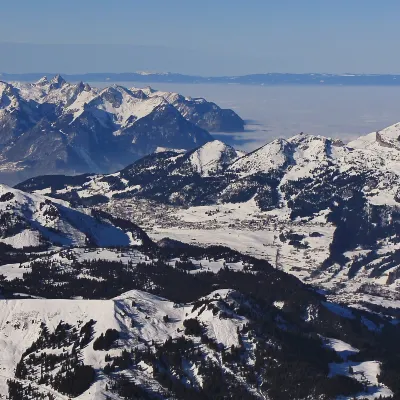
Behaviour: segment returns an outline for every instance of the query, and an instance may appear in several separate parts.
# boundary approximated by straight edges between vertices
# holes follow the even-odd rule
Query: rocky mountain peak
[[[5,82],[0,81],[0,112],[2,108],[3,109],[9,109],[7,110],[18,108],[20,101],[18,94],[18,91],[12,85]]]
[[[51,87],[54,88],[59,88],[63,86],[66,82],[64,78],[61,75],[57,74],[50,80]]]
[[[142,89],[142,90],[145,94],[149,96],[150,95],[158,91],[154,89],[150,86],[147,86]]]

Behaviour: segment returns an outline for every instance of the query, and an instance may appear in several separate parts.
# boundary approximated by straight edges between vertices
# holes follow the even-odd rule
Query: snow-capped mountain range
[[[206,140],[201,146],[185,151],[166,150],[149,154],[114,174],[48,175],[31,178],[13,188],[0,185],[0,363],[0,397],[12,400],[61,399],[99,400],[160,399],[266,399],[279,400],[384,399],[400,397],[399,297],[399,225],[400,123],[347,144],[320,136],[300,134],[286,140],[278,139],[247,155],[217,140]],[[122,127],[129,101],[124,99],[113,116]],[[94,116],[111,103],[107,97],[96,97]],[[54,85],[66,89],[68,84],[57,78],[50,83],[44,80],[34,85]],[[150,89],[142,91],[146,101],[159,101]],[[27,104],[40,98],[29,87]],[[164,94],[160,96],[170,105],[175,95]],[[139,117],[144,110],[137,104],[135,109]],[[73,105],[71,118],[80,113]]]
[[[109,175],[89,175],[65,178],[48,176],[35,178],[18,185],[19,189],[43,194],[86,206],[96,205],[112,214],[121,215],[143,227],[154,237],[167,236],[182,241],[206,244],[220,243],[267,259],[278,267],[339,297],[340,301],[352,303],[378,304],[389,308],[398,303],[400,232],[399,219],[400,179],[400,123],[379,131],[371,133],[345,145],[339,141],[319,136],[300,134],[289,139],[278,139],[249,154],[243,154],[219,141],[209,142],[197,149],[182,153],[165,152],[149,155],[117,173]],[[227,228],[233,235],[224,234]]]
[[[292,213],[291,218],[307,216],[323,211],[320,202],[328,203],[330,199],[318,199],[311,205],[313,213],[297,204],[304,195],[316,195],[325,185],[340,186],[334,182],[341,178],[341,190],[354,190],[358,187],[369,204],[376,206],[389,205],[398,206],[398,176],[400,172],[400,123],[378,132],[371,133],[345,145],[337,140],[302,133],[289,139],[277,139],[248,154],[240,152],[218,140],[211,141],[196,149],[186,152],[177,153],[170,151],[152,154],[137,161],[119,172],[107,175],[82,175],[74,177],[62,177],[44,176],[30,179],[16,186],[31,191],[43,190],[46,194],[68,199],[72,195],[79,201],[94,195],[102,195],[112,199],[124,196],[135,196],[156,200],[161,196],[164,203],[181,204],[187,206],[242,201],[254,198],[261,212],[276,208],[287,209]],[[343,180],[356,180],[355,176],[362,182],[357,182],[357,186],[345,187]],[[158,191],[158,185],[165,185],[165,180],[176,183],[167,187],[167,191]],[[197,179],[196,185],[189,187],[185,183],[187,179]],[[217,184],[209,188],[202,187],[206,181],[213,181]],[[315,190],[304,190],[305,184],[314,185],[318,182]],[[257,181],[263,179],[268,182],[256,185]],[[298,191],[292,186],[303,186]],[[233,200],[234,194],[241,197]],[[267,197],[264,191],[272,195]],[[338,193],[331,193],[332,198]]]
[[[192,149],[213,139],[207,131],[243,131],[244,121],[231,110],[223,110],[215,104],[202,99],[185,97],[175,93],[159,92],[149,88],[143,90],[135,88],[128,89],[121,86],[115,85],[102,89],[94,88],[81,82],[76,84],[68,83],[59,75],[50,80],[44,77],[35,83],[10,83],[0,82],[0,156],[2,173],[16,173],[21,177],[47,173],[111,172],[123,167],[137,159],[162,147],[169,148]]]

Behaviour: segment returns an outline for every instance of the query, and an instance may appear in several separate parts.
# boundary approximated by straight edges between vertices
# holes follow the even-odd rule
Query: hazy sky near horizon
[[[399,0],[387,0],[380,2],[373,0],[205,0],[198,1],[172,0],[117,0],[68,0],[0,0],[0,71],[13,73],[32,72],[57,72],[72,73],[95,72],[125,72],[139,70],[164,71],[206,75],[229,75],[266,72],[400,73],[400,55],[397,50],[399,35],[398,30]]]

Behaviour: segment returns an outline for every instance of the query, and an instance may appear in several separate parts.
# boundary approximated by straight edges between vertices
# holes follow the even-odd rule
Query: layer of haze
[[[200,1],[174,0],[121,0],[117,2],[105,0],[34,0],[2,0],[0,15],[0,71],[13,73],[32,72],[59,72],[69,73],[92,72],[128,72],[138,70],[165,71],[206,75],[224,75],[266,72],[313,72],[400,73],[400,54],[398,50],[398,19],[400,4],[399,0],[350,0],[323,1],[319,0],[251,0],[204,0]]]
[[[382,129],[400,121],[400,87],[360,87],[326,86],[253,86],[241,85],[173,84],[149,83],[154,89],[169,91],[175,91],[187,96],[198,97],[203,97],[216,103],[223,108],[232,108],[247,122],[246,131],[232,135],[221,134],[216,136],[238,148],[250,151],[278,137],[289,137],[301,132],[338,138],[346,142],[359,136]],[[128,87],[143,87],[147,84],[127,82],[121,85]],[[92,86],[105,87],[105,83],[91,83]]]
[[[203,0],[198,2],[183,0],[120,0],[116,2],[105,0],[71,0],[67,2],[55,0],[2,0],[0,15],[0,72],[18,73],[31,72],[58,73],[165,71],[203,75],[234,75],[265,72],[400,73],[400,54],[398,50],[398,19],[400,4],[399,0],[339,0],[333,1],[311,0],[252,0]],[[287,137],[302,131],[348,139],[385,127],[400,120],[400,89],[396,87],[266,87],[222,85],[194,85],[158,84],[157,88],[181,92],[186,95],[205,97],[224,107],[234,108],[243,119],[249,120],[248,131],[236,137],[235,144],[249,150],[279,136]]]

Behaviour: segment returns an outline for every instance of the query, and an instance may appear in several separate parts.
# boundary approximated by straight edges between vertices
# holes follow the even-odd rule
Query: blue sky
[[[221,0],[116,0],[67,0],[0,0],[0,72],[122,72],[139,70],[168,71],[206,75],[229,75],[268,72],[317,72],[400,73],[400,56],[398,52],[400,4],[399,0]]]

